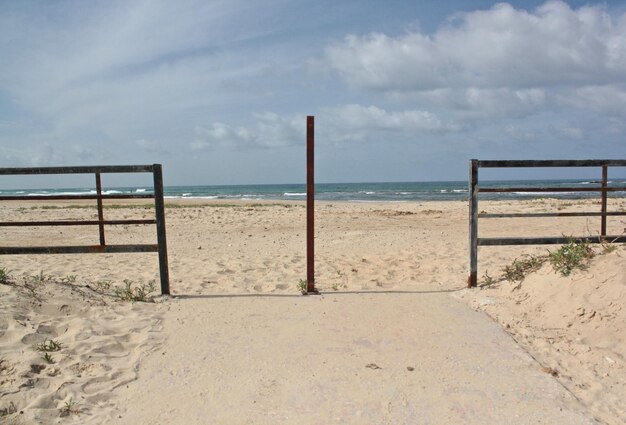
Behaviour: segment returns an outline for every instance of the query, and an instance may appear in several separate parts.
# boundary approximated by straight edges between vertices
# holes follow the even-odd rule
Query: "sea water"
[[[376,202],[446,201],[468,200],[468,183],[464,181],[444,181],[438,182],[353,183],[320,183],[315,185],[315,199],[326,201]],[[268,185],[176,186],[164,186],[165,198],[176,199],[207,199],[230,200],[306,200],[306,186],[302,184],[266,184]],[[600,187],[600,182],[584,180],[503,180],[501,181],[481,181],[479,186],[485,188],[508,187],[532,188],[547,187],[551,188],[568,187],[579,188]],[[480,199],[515,199],[550,198],[573,199],[599,198],[599,192],[562,192],[542,193],[520,191],[509,193],[480,193]],[[69,195],[92,195],[96,193],[95,188],[65,188],[63,189],[0,189],[0,196]],[[103,187],[103,194],[152,194],[152,187]],[[616,187],[624,190],[609,193],[609,197],[626,197],[626,179],[616,179],[609,182],[609,187]]]

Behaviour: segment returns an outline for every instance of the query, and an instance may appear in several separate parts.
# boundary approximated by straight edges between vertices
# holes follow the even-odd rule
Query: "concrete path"
[[[239,296],[179,298],[163,304],[166,344],[145,358],[140,367],[139,380],[115,391],[121,408],[111,423],[122,424],[382,424],[587,424],[596,423],[563,387],[512,340],[500,327],[485,316],[470,309],[446,293],[335,293],[319,296]]]

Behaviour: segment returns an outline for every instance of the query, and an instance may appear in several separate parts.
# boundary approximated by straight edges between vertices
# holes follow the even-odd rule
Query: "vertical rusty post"
[[[169,280],[168,260],[167,251],[166,232],[165,219],[164,202],[163,183],[162,168],[161,164],[153,164],[154,193],[158,248],[161,286],[161,293],[164,295],[170,295]]]
[[[105,245],[105,236],[103,218],[103,212],[102,191],[101,178],[101,174],[97,172],[95,175],[96,180],[97,200],[97,204],[99,227],[99,231],[100,245],[103,246]]]
[[[605,237],[606,235],[607,215],[606,217],[607,207],[607,195],[608,171],[608,166],[603,164],[602,169],[602,188],[601,211],[602,214],[601,219],[601,237]]]
[[[477,266],[478,244],[478,160],[472,158],[469,165],[469,233],[470,271],[468,279],[468,287],[473,287],[477,286]]]
[[[307,293],[315,293],[314,262],[314,116],[307,116],[307,145],[306,152],[307,174],[307,261]]]

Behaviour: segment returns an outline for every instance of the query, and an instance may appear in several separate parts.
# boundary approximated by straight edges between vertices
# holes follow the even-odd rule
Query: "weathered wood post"
[[[102,194],[101,175],[98,171],[95,174],[96,182],[97,200],[97,204],[99,227],[99,231],[100,245],[103,246],[105,245],[105,235],[104,226]]]
[[[606,235],[607,217],[606,215],[607,209],[607,194],[608,172],[608,165],[602,165],[602,181],[601,204],[601,214],[602,212],[601,221],[601,236],[603,239]]]
[[[157,234],[158,250],[160,273],[161,293],[164,295],[170,295],[168,261],[167,251],[166,232],[164,205],[162,166],[161,164],[153,164],[154,193]]]
[[[478,213],[477,209],[478,195],[478,160],[472,158],[469,165],[469,247],[470,257],[469,261],[470,265],[470,271],[468,279],[468,287],[473,287],[477,286],[477,273],[478,237]]]
[[[307,164],[307,293],[313,293],[317,292],[315,288],[314,267],[314,116],[307,116],[307,149],[306,147],[307,156],[306,160]]]

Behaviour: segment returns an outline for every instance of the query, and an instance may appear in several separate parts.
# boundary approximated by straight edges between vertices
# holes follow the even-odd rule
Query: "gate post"
[[[161,293],[164,295],[170,295],[168,261],[167,250],[164,201],[163,185],[162,168],[161,164],[153,164],[154,193],[155,201],[155,209],[157,233],[158,250],[160,273]]]
[[[315,288],[314,267],[314,116],[307,116],[307,146],[306,150],[307,174],[307,293],[313,293],[317,292]]]
[[[607,218],[606,214],[607,212],[607,191],[608,169],[608,165],[602,165],[602,181],[601,185],[602,189],[601,196],[601,214],[602,212],[601,221],[601,230],[600,234],[602,239],[606,236]]]
[[[477,227],[478,223],[477,199],[478,189],[477,185],[478,181],[478,160],[472,158],[469,165],[469,246],[470,256],[469,260],[470,270],[468,280],[468,287],[473,287],[477,286],[477,256],[478,242],[477,237],[478,231]]]

